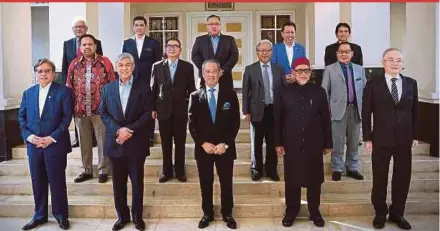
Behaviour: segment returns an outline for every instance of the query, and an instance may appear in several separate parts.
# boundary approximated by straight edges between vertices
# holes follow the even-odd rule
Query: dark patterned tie
[[[393,99],[396,105],[397,104],[399,103],[398,91],[396,83],[397,78],[391,78],[392,83],[391,90],[391,94]]]

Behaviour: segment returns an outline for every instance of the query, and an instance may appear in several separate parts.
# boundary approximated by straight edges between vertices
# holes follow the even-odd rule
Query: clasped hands
[[[121,145],[126,141],[132,137],[133,133],[133,131],[125,127],[123,127],[119,129],[116,134],[117,135],[116,142]]]
[[[46,148],[55,141],[49,136],[44,137],[40,137],[33,135],[33,137],[31,139],[31,143],[35,145],[38,148]]]
[[[221,144],[215,145],[213,144],[208,142],[204,142],[202,145],[203,148],[206,153],[211,154],[221,155],[225,153],[226,152],[226,148],[224,143],[219,143]]]

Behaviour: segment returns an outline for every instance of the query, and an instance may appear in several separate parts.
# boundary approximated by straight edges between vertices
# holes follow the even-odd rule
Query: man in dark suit
[[[349,36],[350,38],[351,30],[350,25],[346,23],[340,23],[336,26],[335,33],[338,40],[336,43],[335,43],[328,45],[325,50],[325,55],[324,59],[325,63],[325,66],[327,66],[334,63],[338,61],[337,54],[338,49],[339,47],[339,43],[346,42],[348,42]],[[351,62],[358,65],[363,66],[363,59],[362,50],[360,46],[354,43],[349,43],[353,52],[353,56]]]
[[[105,150],[105,155],[109,157],[110,162],[112,165],[112,176],[115,206],[118,216],[118,220],[114,225],[112,231],[121,230],[126,224],[130,222],[130,213],[127,204],[127,177],[130,177],[132,188],[132,217],[136,229],[141,230],[145,230],[145,224],[142,219],[143,209],[144,175],[144,165],[146,157],[150,155],[149,145],[145,142],[144,138],[147,134],[146,126],[147,127],[148,120],[151,120],[151,107],[149,86],[139,79],[134,78],[132,73],[135,67],[135,61],[131,54],[125,53],[118,56],[116,64],[117,71],[120,79],[108,84],[102,89],[101,102],[99,109],[99,113],[106,127]]]
[[[202,70],[202,65],[205,60],[216,59],[221,65],[220,75],[221,77],[219,83],[222,86],[233,89],[232,69],[233,69],[237,62],[239,53],[234,37],[220,33],[221,25],[220,17],[216,15],[210,15],[207,19],[207,26],[208,34],[197,37],[192,50],[192,60],[199,70],[200,84],[201,88],[204,84],[204,80]]]
[[[187,113],[188,109],[189,95],[195,90],[194,69],[192,64],[179,58],[181,51],[181,42],[176,39],[167,40],[166,51],[167,59],[154,63],[151,81],[153,108],[152,117],[159,120],[159,128],[162,145],[163,159],[163,170],[159,182],[165,182],[173,177],[173,165],[172,156],[173,136],[175,146],[174,169],[176,178],[181,182],[186,182],[185,169],[185,154],[186,132],[188,116]]]
[[[252,128],[251,139],[253,139],[253,151],[251,154],[251,179],[257,182],[263,174],[263,152],[262,147],[264,138],[266,141],[266,156],[265,171],[266,175],[274,181],[280,180],[277,170],[278,159],[275,151],[274,140],[274,114],[273,107],[274,99],[285,82],[286,81],[283,69],[279,66],[270,62],[272,54],[272,43],[268,40],[262,40],[256,46],[258,61],[246,67],[243,78],[243,113],[247,121],[252,123]]]
[[[418,94],[417,83],[414,79],[404,76],[400,73],[403,67],[403,60],[401,52],[397,49],[391,48],[385,51],[383,57],[383,63],[385,75],[380,78],[376,78],[368,82],[365,88],[363,97],[362,125],[363,137],[367,151],[372,152],[373,185],[371,198],[376,214],[373,222],[373,226],[378,229],[383,228],[385,224],[387,214],[389,213],[389,221],[394,222],[401,228],[407,230],[411,229],[411,225],[404,217],[404,211],[411,178],[412,160],[412,147],[419,143],[414,139],[417,133],[418,107]],[[393,160],[392,193],[391,199],[393,201],[388,209],[386,202],[389,166],[391,156]],[[373,124],[371,124],[371,114],[373,114]]]
[[[75,37],[68,40],[64,41],[63,50],[62,71],[60,77],[57,82],[61,84],[65,85],[69,66],[72,61],[76,58],[81,56],[82,54],[80,49],[80,45],[79,38],[87,33],[88,28],[84,19],[76,19],[73,24],[72,29],[75,35]],[[99,55],[103,55],[102,46],[100,40],[96,40],[97,47],[96,52]],[[78,136],[78,131],[75,125],[75,140],[71,147],[79,147]],[[97,146],[95,135],[93,135],[93,147]]]
[[[71,152],[70,137],[68,130],[69,125],[72,118],[73,106],[72,90],[60,84],[53,82],[55,75],[55,65],[47,59],[41,59],[34,67],[39,84],[31,87],[23,93],[23,97],[19,111],[19,123],[23,139],[26,140],[29,163],[35,207],[33,220],[21,228],[24,230],[30,230],[48,221],[48,188],[50,184],[50,190],[52,202],[52,213],[58,222],[61,229],[69,229],[70,225],[68,218],[68,205],[65,170],[67,165],[67,154]]]
[[[234,161],[236,157],[235,139],[238,133],[240,125],[240,116],[238,99],[234,90],[228,87],[219,86],[220,70],[220,63],[215,60],[206,60],[202,65],[203,77],[206,83],[205,87],[201,88],[197,91],[192,93],[190,97],[189,112],[189,127],[191,135],[195,143],[195,157],[198,169],[202,198],[202,207],[204,215],[200,221],[198,227],[203,228],[207,227],[214,218],[213,203],[213,168],[215,164],[220,182],[221,194],[221,213],[224,221],[229,228],[234,229],[238,228],[235,220],[232,216],[233,200],[233,186],[232,182]]]
[[[147,86],[150,82],[151,76],[151,72],[153,64],[161,59],[162,53],[160,45],[158,41],[146,35],[147,31],[147,20],[142,16],[136,16],[133,20],[133,28],[135,35],[125,40],[123,44],[122,50],[123,54],[125,52],[130,53],[134,57],[135,63],[135,68],[133,72],[135,78],[139,78],[148,83]],[[150,146],[154,146],[154,138],[155,120],[149,120],[148,130],[149,132],[147,137],[149,137]]]

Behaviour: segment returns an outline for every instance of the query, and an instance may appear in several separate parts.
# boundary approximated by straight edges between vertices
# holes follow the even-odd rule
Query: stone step
[[[29,175],[28,159],[15,159],[0,163],[0,176],[17,175],[15,176],[25,175]],[[426,155],[414,155],[412,163],[412,172],[439,172],[439,158]],[[147,159],[145,163],[145,175],[150,176],[160,176],[162,165],[162,160],[158,159]],[[236,160],[234,166],[234,176],[248,176],[250,173],[250,160]],[[81,159],[68,159],[66,174],[68,176],[74,176],[78,175],[83,171]],[[186,160],[186,173],[188,177],[194,177],[198,176],[197,166],[195,160]],[[360,163],[360,172],[366,175],[371,172],[371,160],[367,158]],[[324,159],[324,171],[327,175],[331,173],[330,159],[328,157]],[[278,172],[283,176],[283,164],[281,161],[278,165]],[[96,157],[93,161],[94,174],[97,175],[97,161]],[[392,170],[392,160],[391,162],[390,170]]]
[[[251,142],[250,137],[250,129],[240,129],[235,139],[235,142],[238,143],[249,143]],[[161,139],[159,130],[155,130],[154,135],[154,142],[157,144],[159,144],[161,143]],[[194,143],[194,141],[190,133],[189,134],[189,130],[187,130],[186,143]],[[161,145],[158,145],[159,146]]]
[[[251,143],[236,143],[237,155],[237,160],[251,160]],[[12,159],[28,159],[27,154],[26,145],[21,145],[12,149]],[[150,148],[150,154],[149,159],[162,159],[162,150],[161,145],[157,144]],[[425,143],[421,143],[421,144],[413,148],[413,155],[426,155],[429,151],[429,144]],[[185,153],[186,151],[186,159],[194,159],[194,151],[195,143],[187,143]],[[69,159],[81,159],[81,155],[80,148],[73,148],[72,152],[68,156]],[[359,147],[360,152],[360,156],[366,156],[371,157],[371,154],[364,151],[363,145]],[[93,150],[94,154],[94,158],[97,158],[98,149],[96,146]],[[266,150],[265,146],[267,145],[263,144],[263,153],[265,156]],[[326,158],[330,158],[330,155],[323,157]],[[282,161],[282,157],[278,160]]]
[[[201,204],[201,199],[199,195],[186,197],[166,196],[144,197],[144,218],[200,218],[202,215]],[[370,193],[355,193],[351,194],[323,193],[321,196],[321,201],[320,210],[323,216],[369,216],[375,214],[370,201]],[[282,217],[285,209],[284,198],[277,195],[235,195],[233,215],[238,218],[243,217],[247,217],[251,218],[258,217]],[[86,218],[116,218],[116,213],[113,202],[113,196],[69,196],[69,217],[73,218],[77,217]],[[16,195],[12,196],[0,196],[0,217],[31,217],[33,214],[34,206],[33,197],[29,195]],[[405,214],[438,214],[439,204],[438,193],[415,192],[408,195]],[[215,195],[214,204],[215,217],[220,217],[220,197]],[[302,197],[300,216],[307,216],[307,206],[304,194]],[[131,204],[131,197],[128,197],[128,203]],[[50,198],[48,203],[51,204]]]
[[[200,195],[200,188],[198,178],[194,177],[188,179],[188,182],[184,183],[179,182],[175,179],[172,179],[166,183],[158,183],[158,177],[148,176],[144,179],[144,196],[157,196],[166,195],[183,196]],[[285,191],[284,188],[284,182],[274,182],[265,177],[259,181],[253,181],[248,177],[234,177],[234,195],[276,195],[283,196]],[[365,175],[365,180],[359,181],[347,177],[343,177],[340,182],[332,181],[330,175],[325,175],[325,181],[322,186],[322,193],[359,193],[371,191],[372,185],[372,175]],[[108,196],[113,195],[113,191],[111,177],[107,183],[98,183],[96,178],[82,183],[73,183],[75,177],[71,176],[66,178],[68,195],[75,195]],[[0,176],[0,195],[32,195],[32,189],[31,178],[28,176]],[[438,174],[428,173],[413,173],[410,188],[410,192],[438,192],[439,188],[439,179]],[[220,188],[218,178],[215,176],[214,190],[214,194],[220,195]],[[128,191],[131,192],[131,184],[129,182]],[[388,183],[389,192],[392,184]],[[388,179],[391,180],[391,173]]]

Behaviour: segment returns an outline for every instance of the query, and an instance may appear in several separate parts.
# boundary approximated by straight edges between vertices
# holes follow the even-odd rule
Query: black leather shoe
[[[353,178],[357,180],[363,180],[364,178],[365,177],[358,172],[360,171],[351,171],[347,170],[346,175],[349,177]]]
[[[237,229],[237,224],[235,220],[232,216],[224,216],[223,219],[224,222],[226,222],[226,226],[231,229]]]
[[[198,227],[198,228],[202,229],[207,227],[208,225],[209,227],[209,222],[214,221],[214,220],[213,216],[205,215],[204,215],[199,222]]]
[[[177,180],[181,182],[186,182],[187,181],[187,177],[185,176],[179,176],[175,178],[179,179]]]
[[[83,172],[84,173],[82,173],[76,178],[74,180],[75,183],[79,183],[89,180],[93,178],[93,174],[87,174]]]
[[[276,174],[272,174],[268,175],[268,176],[271,180],[276,182],[280,181],[280,177],[279,177],[278,173],[274,173]]]
[[[411,230],[411,228],[412,228],[410,224],[403,216],[399,217],[392,216],[390,215],[388,219],[391,223],[392,222],[396,223],[399,228],[406,230]]]
[[[332,174],[332,180],[335,181],[340,181],[341,179],[342,173],[337,171],[334,171]]]
[[[323,218],[320,215],[319,217],[311,218],[311,219],[316,227],[323,227],[325,226],[325,222]]]
[[[66,230],[70,228],[70,223],[68,219],[61,219],[63,220],[59,220],[58,223],[60,228],[64,230]]]
[[[36,227],[45,223],[47,223],[47,219],[34,220],[32,219],[31,221],[22,227],[22,230],[30,230],[35,228]]]
[[[296,218],[294,217],[288,216],[284,216],[283,220],[282,221],[282,225],[285,227],[291,227],[293,224]]]
[[[384,228],[386,220],[386,216],[384,216],[376,215],[373,220],[373,227],[376,229],[380,229]]]
[[[254,181],[259,181],[261,179],[261,175],[257,170],[253,169],[251,169],[251,179]]]
[[[134,221],[135,227],[137,230],[144,231],[145,229],[145,223],[142,219],[140,220]]]
[[[113,224],[112,231],[117,231],[123,229],[121,228],[125,228],[123,227],[131,221],[125,221],[118,219],[114,225]]]
[[[171,177],[170,177],[163,175],[159,178],[159,182],[161,183],[168,182],[166,181],[170,180]]]
[[[100,174],[99,177],[98,182],[100,183],[104,183],[108,181],[108,175],[106,174]]]
[[[76,148],[79,147],[79,142],[78,141],[74,142],[71,146],[72,148]]]

